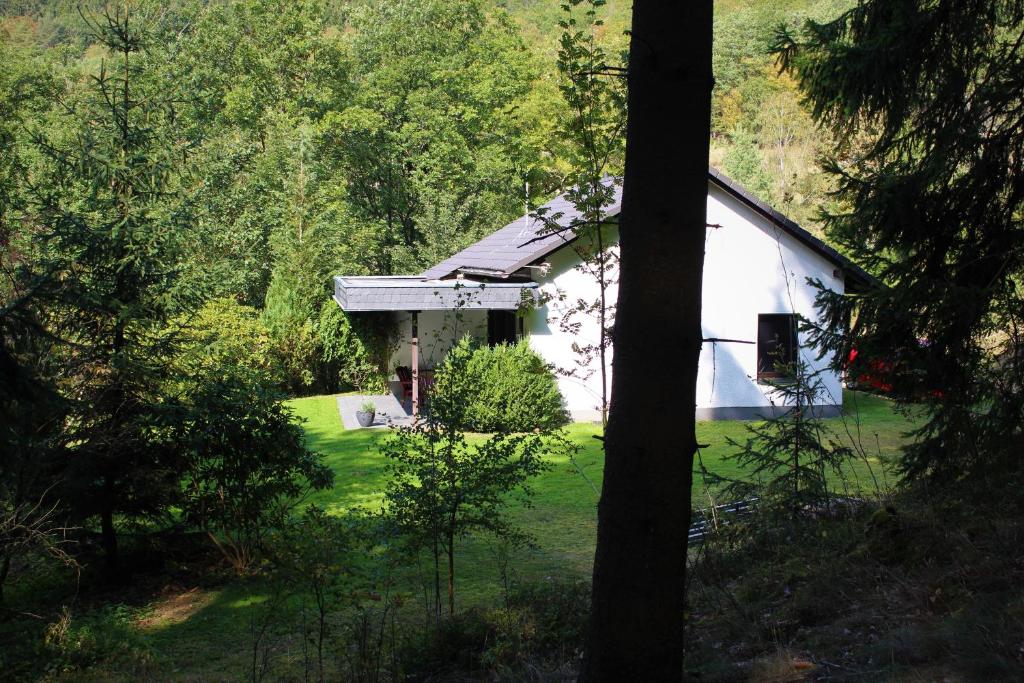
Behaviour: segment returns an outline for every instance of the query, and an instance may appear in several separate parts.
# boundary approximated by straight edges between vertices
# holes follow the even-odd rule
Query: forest
[[[757,680],[1020,680],[1024,672],[1024,526],[1020,521],[1024,410],[1024,4],[1018,0],[706,0],[672,11],[651,0],[124,0],[6,0],[0,4],[0,540],[0,679],[23,681]],[[814,416],[818,379],[796,363],[773,390],[788,411],[765,421],[723,423],[654,418],[640,427],[626,417],[679,396],[636,379],[629,350],[658,331],[641,320],[642,305],[626,297],[614,314],[581,300],[580,315],[600,314],[601,341],[578,352],[602,363],[613,341],[623,348],[599,424],[567,424],[556,376],[525,343],[491,346],[459,338],[437,368],[427,418],[396,430],[345,430],[338,415],[340,397],[387,392],[399,331],[386,315],[349,316],[333,299],[333,276],[416,275],[564,192],[601,236],[608,178],[664,178],[665,196],[703,216],[708,162],[864,270],[866,288],[838,294],[818,283],[819,321],[802,320],[801,336],[845,378],[843,417]],[[703,59],[714,80],[668,96],[680,122],[660,129],[644,78],[666,77],[645,55],[663,48],[676,59]],[[694,152],[672,170],[646,161],[644,135],[661,134]],[[655,226],[654,181],[621,216],[622,225]],[[639,532],[613,516],[662,495],[673,504],[634,516]],[[623,246],[621,291],[648,283]],[[697,254],[709,225],[704,221],[671,244]],[[635,262],[659,268],[654,237],[632,246]],[[686,161],[700,168],[701,186],[682,191]],[[677,320],[680,340],[701,327],[698,316]],[[613,268],[602,243],[590,267]],[[654,18],[676,21],[671,35],[651,29]],[[663,567],[637,560],[646,551],[667,558]]]

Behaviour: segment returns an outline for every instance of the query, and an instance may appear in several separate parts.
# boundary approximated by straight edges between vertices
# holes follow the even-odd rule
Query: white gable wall
[[[807,277],[818,278],[830,288],[843,292],[843,277],[834,264],[717,186],[709,184],[708,223],[722,225],[707,231],[703,295],[703,337],[756,341],[758,314],[797,313],[814,320],[814,289],[805,283]],[[552,270],[542,281],[541,292],[552,300],[528,315],[526,326],[532,347],[557,369],[574,370],[576,376],[560,377],[559,383],[568,408],[577,421],[599,420],[601,384],[596,360],[589,378],[584,378],[577,367],[579,355],[573,352],[573,343],[597,344],[599,324],[587,315],[577,315],[574,319],[582,324],[578,330],[564,331],[559,323],[565,312],[577,299],[595,300],[599,291],[595,278],[576,269],[579,259],[570,246],[549,255]],[[697,413],[699,418],[752,417],[757,414],[767,414],[778,400],[767,386],[756,383],[757,344],[703,343],[697,387]],[[824,371],[822,377],[826,394],[821,404],[834,409],[842,403],[841,382],[834,372]],[[816,359],[816,351],[801,347],[801,358],[813,369],[825,370],[830,358]],[[651,382],[672,382],[674,358],[666,358],[664,375],[651,378]],[[801,345],[806,344],[806,335],[800,334]]]
[[[811,320],[818,318],[814,303],[816,290],[806,283],[808,277],[820,279],[827,287],[842,293],[844,285],[838,266],[816,252],[760,214],[714,185],[709,185],[708,223],[723,226],[708,229],[706,241],[702,323],[705,338],[720,338],[756,341],[758,314],[797,313]],[[769,407],[778,400],[769,386],[756,383],[757,344],[706,343],[702,347],[697,390],[698,414],[727,417],[731,407]],[[827,369],[830,357],[817,360],[817,351],[806,347],[806,334],[800,333],[801,358],[814,371],[821,370],[825,393],[821,404],[834,406],[843,403],[839,376]]]
[[[559,386],[568,410],[576,421],[600,421],[601,390],[600,361],[595,358],[589,367],[581,367],[582,356],[573,350],[574,343],[581,347],[596,346],[599,342],[599,322],[596,316],[586,313],[577,313],[566,318],[567,311],[573,308],[579,299],[589,302],[596,301],[601,294],[596,277],[579,269],[580,258],[570,245],[550,254],[545,260],[552,265],[547,277],[537,279],[544,305],[530,311],[524,323],[531,347],[554,367],[559,378]],[[607,288],[608,299],[613,305],[618,288],[613,284]],[[609,347],[607,359],[609,370],[608,382],[609,390],[611,385],[610,370],[612,355]],[[579,329],[563,330],[564,323],[579,324]],[[617,231],[609,230],[610,242],[617,242]],[[617,244],[610,249],[619,250]]]

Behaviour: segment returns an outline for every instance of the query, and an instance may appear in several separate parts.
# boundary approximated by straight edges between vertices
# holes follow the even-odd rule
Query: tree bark
[[[712,0],[681,2],[634,0],[630,54],[626,162],[622,204],[620,274],[613,363],[610,415],[605,440],[605,474],[598,514],[598,537],[594,571],[592,615],[581,681],[675,681],[683,678],[684,586],[695,437],[696,378],[701,341],[701,298],[708,183],[711,86]]]
[[[9,572],[11,563],[11,559],[10,555],[5,555],[0,563],[0,604],[5,603],[5,585]]]

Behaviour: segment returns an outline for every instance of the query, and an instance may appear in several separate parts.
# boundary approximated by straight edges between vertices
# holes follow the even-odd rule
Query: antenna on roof
[[[524,220],[526,224],[526,227],[529,227],[529,182],[527,177],[525,184],[525,201],[524,199],[525,209]]]

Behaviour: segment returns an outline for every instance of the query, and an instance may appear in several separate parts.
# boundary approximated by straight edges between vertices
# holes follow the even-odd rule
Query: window
[[[792,375],[792,368],[796,364],[798,344],[797,333],[797,316],[790,314],[760,314],[758,318],[757,351],[757,380],[765,379],[782,378]]]
[[[521,324],[519,318],[514,311],[488,310],[487,314],[488,336],[488,345],[493,346],[503,343],[514,344],[517,340]]]

